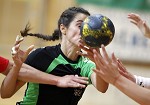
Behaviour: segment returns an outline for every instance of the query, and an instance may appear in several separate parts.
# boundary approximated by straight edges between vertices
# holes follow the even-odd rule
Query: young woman
[[[42,72],[34,68],[23,63],[31,50],[33,49],[33,46],[31,46],[25,51],[23,51],[19,49],[20,43],[24,39],[19,36],[17,36],[15,45],[12,49],[12,57],[14,62],[9,61],[9,60],[4,58],[0,56],[0,72],[6,76],[1,86],[1,97],[4,98],[8,98],[12,96],[19,88],[25,84],[25,82],[30,82],[46,84],[55,85],[59,87],[65,88],[70,87],[75,87],[86,88],[84,87],[88,84],[87,80],[89,80],[85,77],[81,77],[73,75],[67,75],[62,77],[56,76]]]
[[[91,69],[96,68],[94,63],[88,59],[84,57],[78,55],[76,52],[81,50],[78,46],[80,39],[81,35],[80,34],[80,28],[81,24],[86,17],[90,15],[90,13],[84,9],[79,7],[71,7],[66,10],[62,13],[58,22],[58,29],[54,32],[52,36],[44,36],[40,34],[34,34],[28,33],[28,27],[26,27],[24,31],[21,32],[22,36],[27,36],[27,35],[40,37],[46,40],[55,40],[61,38],[61,43],[55,46],[48,46],[43,48],[39,48],[34,51],[30,53],[25,63],[33,67],[49,74],[52,74],[57,76],[74,75],[82,76],[90,78],[89,79],[89,84],[93,84],[100,92],[106,92],[107,88],[108,88],[108,84],[95,74]],[[51,85],[39,84],[37,84],[29,82],[24,96],[23,101],[16,103],[19,105],[77,105],[84,92],[85,88],[62,88]]]

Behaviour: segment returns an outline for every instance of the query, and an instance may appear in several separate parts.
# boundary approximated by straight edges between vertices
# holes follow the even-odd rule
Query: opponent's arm
[[[103,80],[100,76],[97,76],[97,75],[94,71],[91,75],[91,79],[92,83],[97,90],[103,93],[105,93],[107,91],[109,84]],[[85,45],[83,41],[81,39],[80,42],[78,46],[83,50],[85,51],[83,52],[79,52],[78,50],[77,54],[83,56],[88,57],[91,61],[95,62],[94,57],[93,49],[94,50],[95,50],[99,52],[99,48],[92,48],[84,46]],[[99,69],[99,66],[96,65],[96,68]]]
[[[20,80],[28,82],[40,83],[43,84],[56,85],[56,86],[65,88],[68,87],[78,87],[85,88],[85,86],[88,82],[87,83],[88,78],[84,77],[80,77],[73,75],[67,75],[62,77],[58,76],[57,76],[43,72],[32,67],[26,64],[23,64],[23,65],[19,73],[18,78]]]
[[[7,75],[2,84],[1,89],[1,97],[4,98],[8,98],[12,96],[17,91],[21,88],[25,82],[31,82],[38,83],[54,85],[65,88],[66,87],[76,87],[85,88],[85,87],[88,83],[88,78],[84,77],[80,77],[72,75],[68,75],[61,77],[60,77],[45,73],[25,64],[22,65],[22,64],[26,58],[28,54],[32,49],[32,45],[28,50],[24,51],[23,51],[19,49],[19,44],[18,46],[18,48],[17,45],[13,48],[14,51],[14,48],[16,53],[17,54],[13,55],[14,64],[13,62],[9,62],[9,66],[5,72],[2,74]],[[22,40],[20,40],[15,43],[18,44],[22,41]],[[24,82],[21,81],[26,81]],[[21,71],[20,69],[21,67]]]
[[[95,50],[94,51],[94,57],[96,64],[97,65],[101,67],[100,69],[96,69],[93,71],[107,82],[112,84],[113,85],[125,94],[131,98],[138,103],[142,105],[149,105],[150,101],[150,90],[147,89],[139,86],[134,83],[120,74],[119,71],[118,63],[116,58],[113,53],[112,56],[112,58],[110,58],[106,56],[107,54],[106,50],[105,50],[104,46],[102,46],[102,50],[103,54],[101,54]]]
[[[12,67],[7,75],[4,79],[1,86],[1,96],[2,98],[11,97],[16,89],[17,80],[18,76],[18,74],[21,68],[24,61],[28,55],[29,53],[33,48],[33,46],[31,46],[25,51],[24,52],[19,49],[19,46],[21,45],[17,44],[16,46],[12,48],[12,57],[14,62]],[[19,53],[23,53],[22,55]]]
[[[130,18],[131,23],[135,24],[140,30],[143,34],[145,37],[150,38],[150,28],[147,24],[146,21],[141,18],[138,14],[132,13],[128,15],[129,20]]]

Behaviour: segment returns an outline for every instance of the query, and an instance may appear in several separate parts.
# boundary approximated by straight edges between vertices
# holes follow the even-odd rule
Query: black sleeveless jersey
[[[93,71],[92,72],[92,68],[95,68],[95,64],[93,62],[86,58],[81,56],[78,57],[77,61],[73,61],[67,58],[63,53],[60,48],[61,45],[60,44],[55,46],[50,46],[43,48],[39,48],[34,51],[31,53],[29,55],[25,63],[31,66],[44,72],[58,76],[72,75],[76,75],[76,74],[80,76],[88,77],[90,83],[90,77]],[[30,83],[30,81],[27,85],[27,88],[24,96],[23,101],[19,102],[19,104],[17,105],[77,105],[83,94],[85,89],[83,88],[62,88],[52,85],[40,84],[34,83]]]

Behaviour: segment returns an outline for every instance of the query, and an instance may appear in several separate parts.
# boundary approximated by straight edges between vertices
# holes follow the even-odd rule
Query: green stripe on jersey
[[[26,92],[26,94],[23,99],[23,101],[19,104],[22,105],[36,105],[37,103],[39,91],[39,84],[33,83],[29,83],[28,86],[29,87]],[[28,95],[28,93],[29,93],[29,94]]]
[[[83,57],[79,57],[81,58],[79,59],[78,63],[71,63],[65,60],[65,58],[61,55],[60,55],[56,58],[55,58],[49,66],[47,70],[45,71],[48,73],[49,73],[55,69],[58,65],[62,64],[66,65],[64,64],[70,64],[76,71],[77,68],[81,68],[81,70],[80,75],[86,77],[88,77],[90,81],[90,77],[93,71],[92,69],[95,68],[95,64],[87,58]]]
[[[68,62],[60,55],[51,62],[53,63],[51,63],[46,71],[48,73],[49,73],[55,68],[56,68],[57,65],[62,64],[68,64]]]

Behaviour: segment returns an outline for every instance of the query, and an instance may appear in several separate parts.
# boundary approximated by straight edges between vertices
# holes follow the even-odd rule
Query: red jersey
[[[5,71],[8,65],[9,61],[9,60],[4,58],[0,56],[0,73]]]

